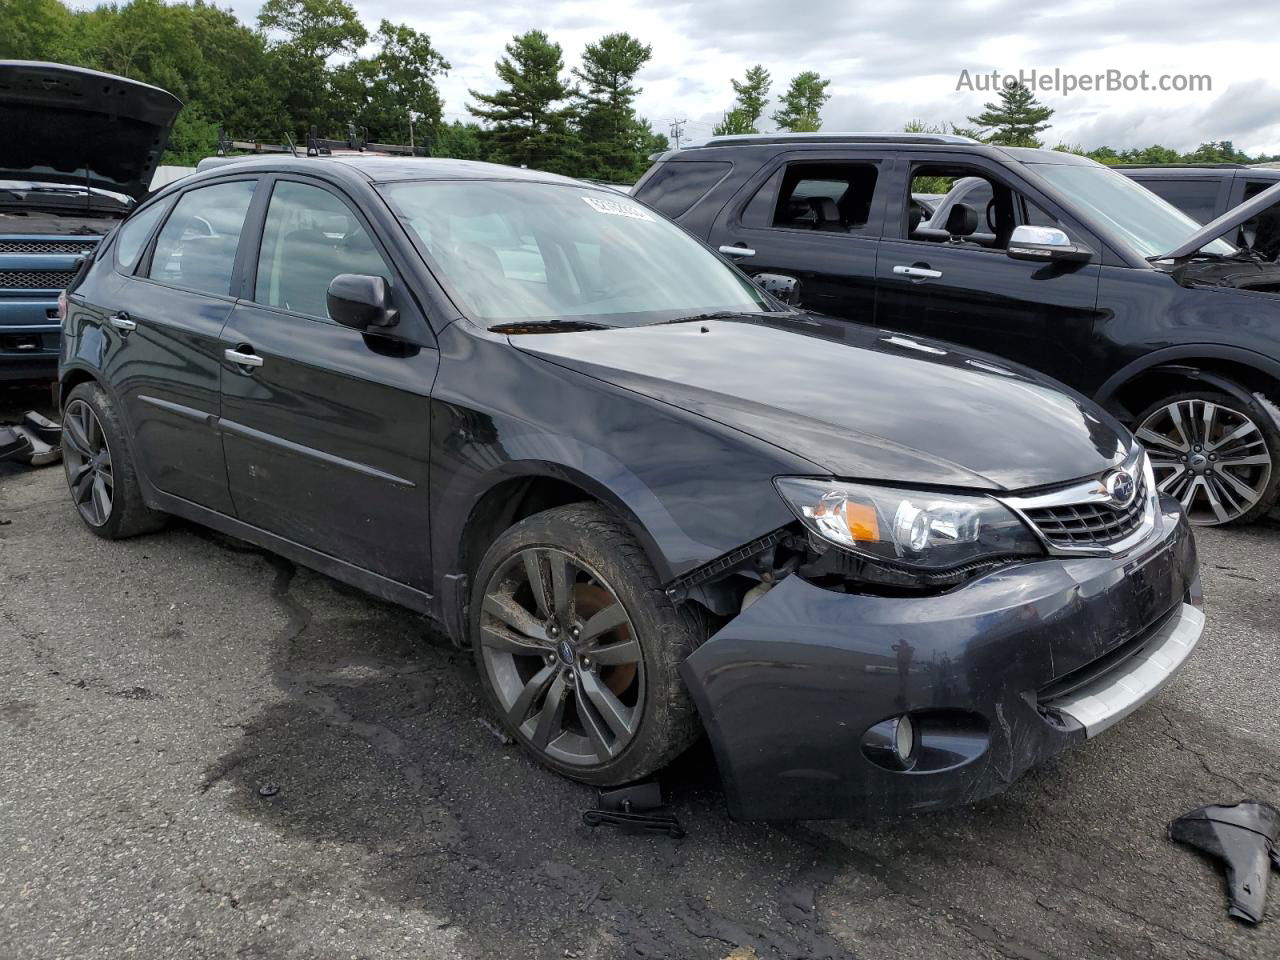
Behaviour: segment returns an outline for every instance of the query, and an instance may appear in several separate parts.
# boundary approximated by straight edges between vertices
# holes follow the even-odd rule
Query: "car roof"
[[[448,158],[416,158],[370,155],[357,153],[316,157],[279,155],[256,157],[210,158],[202,162],[197,174],[182,180],[182,184],[189,185],[195,180],[242,171],[262,172],[320,173],[338,177],[353,176],[372,182],[436,180],[506,180],[596,186],[583,181],[551,173],[506,165]]]
[[[1219,164],[1179,164],[1157,165],[1125,164],[1115,165],[1117,169],[1129,176],[1141,175],[1145,178],[1156,179],[1179,179],[1193,177],[1205,179],[1216,178],[1229,179],[1242,175],[1264,179],[1280,179],[1280,169],[1265,167],[1252,167],[1244,164],[1223,163]]]
[[[787,151],[826,150],[842,147],[880,147],[911,150],[924,149],[963,156],[976,154],[1004,163],[1049,163],[1069,165],[1093,165],[1097,162],[1087,157],[1049,149],[1010,147],[984,143],[968,137],[939,134],[875,133],[833,133],[783,134],[721,136],[651,156],[654,162],[674,160],[710,160],[749,151],[756,156],[765,156]]]

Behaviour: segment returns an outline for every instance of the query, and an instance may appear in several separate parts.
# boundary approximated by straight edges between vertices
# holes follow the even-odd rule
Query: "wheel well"
[[[72,370],[60,381],[58,390],[59,412],[65,405],[66,399],[71,390],[82,383],[97,380],[91,374],[83,370]]]
[[[469,576],[473,576],[488,546],[506,529],[523,519],[544,510],[579,502],[599,502],[597,498],[569,481],[548,477],[537,476],[508,479],[498,484],[485,493],[473,509],[463,529],[458,567]]]
[[[1249,393],[1262,393],[1274,402],[1280,402],[1280,383],[1273,377],[1246,364],[1219,359],[1180,358],[1140,373],[1117,389],[1112,397],[1111,407],[1117,407],[1126,415],[1121,418],[1131,421],[1149,406],[1164,398],[1202,386],[1208,389],[1217,389],[1214,385],[1200,380],[1193,374],[1196,369],[1234,382]]]

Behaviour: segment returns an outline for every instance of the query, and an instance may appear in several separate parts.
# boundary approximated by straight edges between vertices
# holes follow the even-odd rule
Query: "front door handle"
[[[718,248],[720,253],[732,257],[754,257],[757,251],[751,248],[739,245],[722,245]]]
[[[239,366],[256,368],[262,366],[264,362],[263,358],[252,352],[252,348],[242,344],[241,347],[225,349],[224,355],[226,359]]]
[[[894,274],[904,276],[915,279],[940,279],[943,275],[942,271],[920,266],[896,265],[893,269]]]
[[[126,332],[135,330],[137,325],[136,321],[130,319],[128,315],[122,312],[111,316],[108,318],[111,325],[122,331]]]

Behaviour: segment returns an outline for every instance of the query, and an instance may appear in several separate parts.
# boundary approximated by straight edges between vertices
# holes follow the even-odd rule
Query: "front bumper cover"
[[[1052,558],[1001,569],[945,594],[920,598],[882,597],[827,591],[792,574],[704,643],[680,668],[712,741],[732,815],[746,819],[872,818],[941,809],[1000,792],[1031,767],[1106,729],[1154,695],[1187,659],[1202,629],[1196,552],[1189,527],[1175,501],[1164,500],[1157,536],[1125,557]],[[920,730],[922,762],[909,769],[887,769],[864,752],[864,736],[876,723],[909,712]]]

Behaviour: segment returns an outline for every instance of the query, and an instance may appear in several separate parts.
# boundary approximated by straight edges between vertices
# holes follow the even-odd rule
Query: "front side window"
[[[638,325],[717,311],[756,312],[771,309],[760,289],[689,235],[621,194],[578,186],[528,182],[467,180],[387,183],[378,187],[462,311],[474,319],[495,322],[573,317],[611,326]]]
[[[1122,237],[1144,258],[1159,257],[1177,248],[1202,226],[1143,186],[1119,172],[1098,164],[1030,163],[1031,167],[1062,194],[1068,208],[1083,209],[1099,222],[1108,224],[1115,233]],[[1236,251],[1232,245],[1219,239],[1211,241],[1200,249],[1211,254],[1229,256]]]
[[[256,302],[320,318],[328,318],[327,290],[334,277],[340,274],[356,274],[382,277],[390,285],[392,273],[361,223],[343,201],[324,188],[282,180],[275,185],[268,208],[258,263],[254,298]]]
[[[132,272],[153,229],[168,208],[168,202],[158,202],[136,214],[122,224],[116,243],[116,262],[120,271],[126,275]]]
[[[182,195],[158,236],[149,273],[150,278],[189,290],[221,296],[230,296],[234,263],[240,235],[256,183],[251,179],[217,184],[188,191]]]

